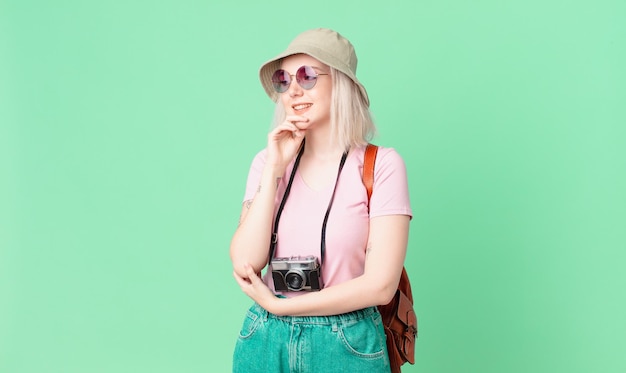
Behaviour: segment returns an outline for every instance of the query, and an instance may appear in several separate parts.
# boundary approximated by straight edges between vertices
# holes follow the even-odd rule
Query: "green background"
[[[294,2],[161,0],[157,1],[0,0],[0,373],[229,372],[232,351],[249,300],[239,290],[231,274],[228,246],[237,224],[250,160],[265,144],[273,107],[257,80],[259,64],[279,53],[298,32],[319,26],[337,29],[353,42],[360,58],[359,77],[368,89],[380,134],[375,143],[396,148],[407,162],[413,212],[407,261],[420,321],[415,366],[407,366],[404,372],[626,372],[626,72],[626,2],[621,0],[573,1],[336,1]]]

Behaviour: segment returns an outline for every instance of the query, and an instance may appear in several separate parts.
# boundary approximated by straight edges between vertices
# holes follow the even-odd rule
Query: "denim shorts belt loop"
[[[235,349],[233,359],[233,372],[239,373],[270,372],[309,373],[358,371],[377,373],[388,373],[390,369],[386,347],[384,330],[379,312],[375,306],[343,314],[330,316],[278,316],[268,312],[256,303],[247,312]]]

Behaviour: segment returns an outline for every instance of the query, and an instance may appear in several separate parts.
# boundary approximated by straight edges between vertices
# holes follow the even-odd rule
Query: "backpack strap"
[[[368,210],[369,208],[369,201],[371,197],[373,189],[374,179],[374,173],[375,163],[378,147],[378,146],[372,144],[368,144],[365,150],[365,153],[363,167],[363,174],[362,179],[367,191],[368,201]]]

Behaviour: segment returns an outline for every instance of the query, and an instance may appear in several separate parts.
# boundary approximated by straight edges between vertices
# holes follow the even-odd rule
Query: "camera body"
[[[321,269],[317,257],[313,256],[307,256],[303,257],[297,256],[291,257],[275,258],[271,260],[272,274],[274,285],[276,291],[317,291],[322,289],[323,285],[321,275]]]

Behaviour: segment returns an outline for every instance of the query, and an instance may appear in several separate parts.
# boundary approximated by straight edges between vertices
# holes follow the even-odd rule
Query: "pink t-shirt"
[[[387,215],[412,215],[409,198],[405,164],[399,154],[392,148],[379,147],[376,159],[373,192],[370,203],[370,210],[368,215],[367,194],[362,181],[362,172],[365,146],[351,150],[348,156],[337,185],[336,195],[329,216],[326,232],[326,251],[322,269],[323,282],[325,287],[333,286],[357,277],[363,274],[369,229],[369,218]],[[319,191],[312,190],[305,182],[297,169],[290,193],[280,219],[275,257],[305,256],[309,255],[320,256],[322,223],[334,188],[334,183]],[[254,158],[249,173],[244,201],[253,199],[257,190],[266,158],[266,150],[262,150]],[[284,194],[293,165],[292,161],[278,186],[275,203],[275,215]],[[274,288],[271,274],[268,270],[263,279],[270,288]],[[276,292],[289,297],[302,294],[305,292]]]

